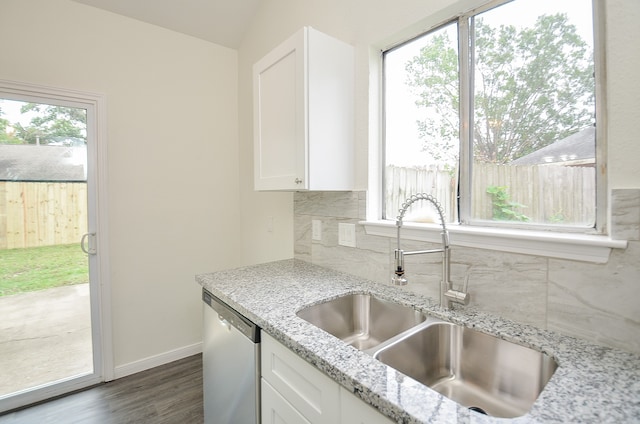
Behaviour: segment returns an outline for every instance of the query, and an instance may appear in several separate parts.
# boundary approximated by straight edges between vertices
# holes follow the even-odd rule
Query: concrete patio
[[[76,375],[92,372],[92,351],[90,317],[89,287],[87,283],[15,295],[0,297],[0,375],[0,397],[15,392]]]

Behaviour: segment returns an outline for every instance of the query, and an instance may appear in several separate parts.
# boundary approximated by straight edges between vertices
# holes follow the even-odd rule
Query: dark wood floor
[[[90,424],[115,424],[134,423],[171,424],[175,423],[194,424],[203,424],[202,355],[196,355],[178,361],[120,379],[86,390],[21,410],[0,416],[0,424],[54,424],[73,424],[77,423]]]

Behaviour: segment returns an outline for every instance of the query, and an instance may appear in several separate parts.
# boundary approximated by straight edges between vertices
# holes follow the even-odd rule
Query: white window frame
[[[452,245],[534,255],[538,256],[601,263],[607,263],[611,248],[626,248],[627,242],[623,240],[613,240],[608,235],[609,219],[606,165],[606,134],[607,125],[605,88],[606,76],[604,1],[593,0],[594,38],[594,52],[596,71],[596,112],[597,116],[596,139],[596,162],[598,166],[596,205],[596,229],[592,234],[497,227],[471,225],[448,225]],[[369,96],[372,102],[369,153],[369,177],[367,203],[367,220],[362,222],[368,235],[396,237],[395,221],[382,219],[383,201],[382,197],[383,149],[382,136],[383,132],[383,62],[383,52],[414,38],[419,33],[425,33],[463,14],[475,14],[503,3],[505,0],[477,1],[475,6],[465,11],[455,10],[455,6],[447,8],[421,23],[421,28],[409,29],[397,38],[372,49],[370,57],[371,77]],[[404,222],[402,238],[436,243],[440,241],[440,225]]]

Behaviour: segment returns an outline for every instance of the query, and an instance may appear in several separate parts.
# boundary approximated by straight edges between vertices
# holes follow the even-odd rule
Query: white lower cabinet
[[[304,423],[310,423],[314,424],[327,423],[335,424],[339,422],[339,411],[340,397],[338,384],[303,360],[290,350],[274,339],[263,332],[261,343],[261,371],[263,382],[262,387],[269,385],[277,392],[290,407],[298,412],[303,420],[283,421],[289,424]],[[269,416],[265,417],[265,413],[272,416],[280,414],[284,418],[286,411],[276,410],[282,405],[270,405],[263,395],[262,402],[262,411],[263,423],[271,423]]]
[[[262,332],[261,359],[262,376],[261,385],[262,392],[261,407],[262,424],[351,424],[355,423],[370,424],[388,424],[392,422],[349,392],[343,389],[335,382],[267,334]]]
[[[394,423],[390,419],[383,415],[374,408],[364,402],[351,393],[346,390],[340,389],[341,407],[341,424],[390,424]]]
[[[283,397],[263,378],[261,380],[261,424],[309,424],[312,423],[308,420]]]

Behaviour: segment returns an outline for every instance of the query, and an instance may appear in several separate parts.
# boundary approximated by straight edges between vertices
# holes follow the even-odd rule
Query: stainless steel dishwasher
[[[203,288],[204,316],[203,379],[205,424],[260,424],[260,328],[209,292]]]

